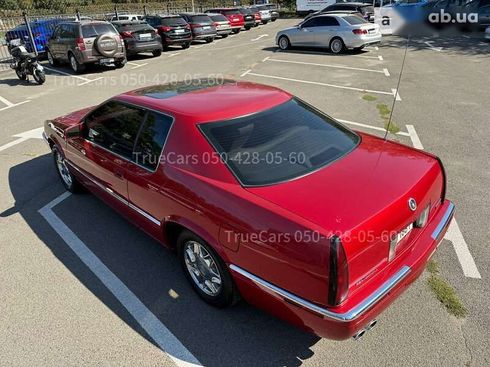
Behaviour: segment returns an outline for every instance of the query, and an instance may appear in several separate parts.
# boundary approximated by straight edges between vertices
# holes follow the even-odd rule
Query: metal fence
[[[248,3],[248,1],[218,0],[184,0],[182,1],[169,1],[164,3],[138,4],[121,4],[113,6],[97,7],[89,7],[78,9],[68,9],[57,14],[49,14],[49,10],[42,13],[37,10],[28,10],[21,12],[15,11],[0,11],[0,72],[8,70],[12,58],[9,51],[11,41],[20,39],[24,43],[27,50],[43,57],[45,53],[45,47],[55,28],[62,21],[88,18],[96,20],[109,20],[116,14],[122,15],[126,13],[146,15],[195,11],[201,12],[213,7],[222,6],[238,5]]]

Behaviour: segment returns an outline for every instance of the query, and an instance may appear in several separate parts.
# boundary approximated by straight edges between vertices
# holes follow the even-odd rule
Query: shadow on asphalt
[[[298,366],[313,355],[311,348],[320,338],[302,331],[242,302],[234,307],[226,309],[217,309],[206,304],[198,298],[185,278],[176,256],[123,218],[94,196],[88,193],[71,196],[53,209],[56,214],[115,275],[137,296],[204,366],[253,366],[257,365],[284,366]],[[51,155],[47,154],[12,167],[9,172],[9,183],[16,205],[0,213],[0,217],[7,217],[18,212],[41,240],[73,275],[102,302],[129,326],[154,345],[152,340],[121,304],[81,261],[55,232],[37,211],[64,191],[56,174]],[[53,284],[53,293],[57,284]],[[178,298],[170,296],[176,293]]]

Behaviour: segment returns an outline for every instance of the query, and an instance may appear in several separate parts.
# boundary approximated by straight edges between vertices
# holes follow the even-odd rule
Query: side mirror
[[[65,132],[65,136],[67,139],[71,139],[75,138],[80,137],[82,136],[82,132],[84,128],[84,122],[82,122],[82,123],[66,129]]]

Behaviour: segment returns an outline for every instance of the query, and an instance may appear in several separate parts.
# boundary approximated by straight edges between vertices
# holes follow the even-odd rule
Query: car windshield
[[[346,16],[342,18],[349,23],[351,25],[356,25],[368,23],[367,21],[358,16],[353,15],[351,16]]]
[[[179,17],[166,17],[161,19],[161,25],[168,26],[182,25],[186,25],[187,24],[185,20],[183,18]]]
[[[91,23],[93,24],[88,24],[82,25],[82,34],[84,38],[89,38],[96,37],[102,34],[109,33],[116,33],[114,28],[111,24],[105,23]]]
[[[191,17],[193,23],[212,23],[211,19],[206,15],[195,15]]]
[[[252,11],[249,9],[243,8],[238,10],[241,12],[239,13],[244,14],[252,14]]]
[[[356,147],[360,140],[359,136],[322,113],[297,99],[292,99],[287,102],[265,111],[226,121],[206,123],[198,125],[202,132],[243,186],[261,186],[275,184],[300,177],[319,169],[334,161],[346,155]]]

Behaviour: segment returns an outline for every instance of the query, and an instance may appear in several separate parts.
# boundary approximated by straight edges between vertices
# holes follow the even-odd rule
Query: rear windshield
[[[368,22],[358,16],[353,15],[351,16],[344,16],[343,19],[349,23],[349,24],[354,25],[364,24]]]
[[[149,25],[145,23],[133,24],[120,24],[114,23],[114,25],[119,32],[130,31],[135,32],[143,30],[153,30],[153,28]]]
[[[241,8],[243,9],[239,9],[239,12],[242,14],[252,14],[252,11],[250,9],[246,8]]]
[[[218,15],[214,15],[210,16],[213,21],[219,22],[224,21],[228,21],[228,20],[225,16],[221,14],[216,14]]]
[[[82,34],[84,38],[89,38],[96,37],[102,34],[109,33],[116,33],[114,28],[111,24],[105,23],[91,23],[93,24],[88,24],[82,25]]]
[[[195,15],[191,17],[192,21],[192,22],[197,23],[210,23],[212,22],[208,15]]]
[[[221,13],[225,15],[231,15],[238,14],[240,13],[238,9],[234,9],[230,10],[223,10]]]
[[[161,25],[167,26],[180,25],[185,25],[188,23],[181,17],[167,17],[161,19]]]
[[[200,129],[222,158],[232,172],[244,186],[257,186],[270,185],[297,178],[314,171],[342,157],[354,149],[361,140],[356,134],[315,109],[296,99],[290,101],[265,111],[232,120],[200,124]]]

